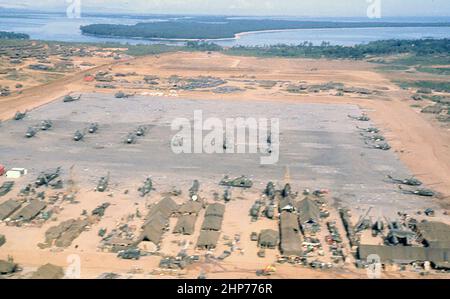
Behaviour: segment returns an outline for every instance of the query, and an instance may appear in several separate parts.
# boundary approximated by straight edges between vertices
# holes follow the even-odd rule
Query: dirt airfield
[[[298,193],[304,188],[329,188],[331,194],[326,197],[331,219],[340,222],[334,205],[340,203],[351,204],[351,199],[345,198],[345,188],[355,177],[334,186],[327,177],[330,165],[342,173],[353,172],[356,177],[360,173],[358,167],[370,168],[367,184],[383,194],[378,204],[390,209],[388,200],[398,201],[397,210],[410,205],[410,213],[431,206],[436,209],[438,221],[450,223],[449,217],[444,214],[450,207],[450,128],[420,113],[420,109],[411,107],[411,93],[392,83],[389,75],[377,72],[372,63],[353,61],[236,57],[213,53],[173,53],[114,61],[109,59],[97,59],[93,68],[79,70],[47,83],[26,88],[20,94],[0,98],[0,119],[9,119],[18,111],[30,110],[26,123],[51,118],[65,130],[51,132],[52,136],[34,145],[40,152],[39,161],[32,162],[35,157],[19,137],[24,128],[16,126],[12,121],[2,124],[2,137],[15,139],[10,144],[1,142],[0,149],[12,162],[0,161],[7,164],[31,162],[29,177],[20,180],[11,194],[2,198],[1,202],[20,190],[19,186],[33,179],[48,164],[41,159],[47,150],[66,170],[64,176],[68,178],[67,169],[77,161],[71,161],[71,154],[79,163],[77,174],[80,189],[77,198],[83,205],[63,204],[57,222],[50,221],[40,226],[20,227],[0,225],[0,233],[6,235],[8,241],[0,250],[0,259],[5,259],[10,255],[23,267],[25,276],[39,266],[48,262],[67,267],[69,254],[81,256],[82,278],[94,278],[105,272],[119,273],[125,277],[179,277],[194,278],[203,273],[209,278],[255,278],[256,272],[277,260],[278,250],[266,250],[266,258],[258,258],[256,244],[248,240],[251,232],[269,228],[277,230],[277,221],[262,219],[251,223],[247,212],[259,197],[268,180],[256,168],[251,170],[256,187],[248,190],[233,189],[234,200],[227,205],[223,223],[221,239],[215,251],[217,255],[228,248],[227,241],[222,239],[240,233],[242,249],[219,263],[195,263],[180,271],[156,271],[161,256],[148,256],[136,261],[118,259],[115,254],[102,252],[98,247],[101,238],[96,234],[101,227],[110,231],[138,209],[144,212],[149,203],[156,203],[173,185],[183,190],[183,194],[173,199],[181,205],[187,198],[186,193],[193,179],[198,177],[202,186],[200,194],[210,203],[214,202],[212,193],[224,191],[215,185],[222,175],[227,173],[226,162],[219,164],[215,172],[197,172],[187,167],[179,171],[162,165],[152,169],[157,190],[144,200],[139,199],[135,191],[123,195],[123,188],[135,190],[145,177],[145,169],[136,169],[136,178],[132,178],[134,169],[125,166],[126,175],[121,175],[116,158],[104,167],[113,170],[111,181],[120,185],[121,191],[113,189],[114,197],[110,198],[93,190],[97,178],[104,175],[101,158],[92,157],[84,159],[90,152],[61,145],[74,131],[94,118],[109,120],[111,131],[106,144],[112,143],[146,118],[146,104],[153,124],[167,124],[171,117],[190,112],[185,101],[213,114],[216,109],[250,116],[256,112],[263,115],[265,107],[271,107],[271,113],[281,113],[280,118],[292,119],[304,112],[306,126],[300,130],[315,132],[323,130],[323,138],[307,140],[295,140],[295,134],[284,136],[292,151],[309,159],[314,151],[301,153],[302,146],[319,143],[336,145],[341,141],[356,148],[354,160],[361,163],[348,168],[344,158],[334,164],[327,164],[316,173],[304,166],[288,168],[290,173],[287,178],[285,165],[295,165],[296,160],[285,159],[280,167],[271,173],[271,178],[281,186],[288,181]],[[104,217],[79,236],[70,247],[63,250],[39,249],[36,245],[45,239],[45,231],[60,221],[79,216],[85,208],[89,211],[106,201],[112,202]],[[270,278],[366,278],[366,270],[355,268],[350,257],[346,262],[331,270],[318,270],[287,264],[276,265],[276,271]],[[400,194],[394,184],[391,188],[382,178],[386,171],[396,171],[402,175],[413,175],[440,194],[433,199]],[[388,153],[367,148],[360,139],[357,126],[364,125],[345,116],[365,112],[371,119],[370,123],[380,129],[392,148]],[[177,76],[183,78],[208,76],[224,80],[236,90],[226,92],[213,88],[184,89],[175,88]],[[119,91],[135,96],[128,99],[141,102],[135,111],[129,110],[134,121],[120,121],[113,127],[114,120],[118,120],[123,107],[108,109],[107,117],[97,110],[107,100],[106,107],[113,107],[115,99],[113,95]],[[196,233],[188,237],[179,237],[167,231],[161,245],[161,252],[175,256],[180,249],[180,240],[186,239],[190,254],[198,253],[194,246],[198,236],[198,228],[204,216],[202,211],[197,220]],[[369,93],[350,92],[337,96],[335,89],[319,89],[313,92],[292,92],[291,86],[324,84],[328,82],[340,83],[348,88],[363,89]],[[98,82],[87,81],[85,77],[99,72],[107,72],[114,77],[107,88],[99,88]],[[419,273],[385,270],[383,278],[419,277]],[[80,102],[62,103],[62,97],[69,94],[81,94],[88,107]],[[337,131],[350,139],[326,138]],[[157,129],[155,136],[162,140],[168,133]],[[143,81],[145,75],[158,83],[152,86]],[[141,168],[152,161],[152,157],[143,158]],[[126,155],[139,155],[138,145]],[[364,194],[347,187],[348,191],[364,198]],[[333,120],[343,127],[333,131]],[[376,203],[370,201],[360,205],[365,208]],[[307,127],[316,120],[319,128]],[[163,161],[172,161],[170,157],[157,157]],[[447,277],[435,273],[427,277]],[[171,219],[170,232],[176,221]],[[241,102],[243,109],[236,113]],[[326,153],[326,149],[317,149],[321,153]],[[321,164],[319,159],[312,164]],[[363,209],[353,213],[364,213]],[[159,147],[151,141],[151,146]],[[347,244],[345,251],[351,250]],[[158,118],[157,109],[162,115]],[[137,221],[133,226],[140,227]]]

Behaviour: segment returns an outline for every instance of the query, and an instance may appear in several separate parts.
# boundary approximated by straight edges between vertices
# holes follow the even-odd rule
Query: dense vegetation
[[[29,39],[29,35],[21,33],[8,32],[4,31],[0,31],[0,40],[8,39],[9,40],[25,40]]]
[[[336,28],[362,28],[385,27],[431,27],[450,26],[448,23],[405,23],[383,22],[342,22],[308,21],[272,20],[267,19],[263,20],[232,19],[223,17],[199,17],[195,18],[174,20],[163,22],[139,23],[132,25],[108,24],[93,24],[79,27],[83,34],[111,37],[158,39],[209,39],[232,38],[239,33],[253,31],[274,30],[297,29]]]
[[[296,46],[288,45],[259,46],[251,47],[238,46],[230,48],[222,48],[215,44],[203,42],[189,42],[186,47],[190,49],[214,51],[222,51],[227,54],[234,55],[256,56],[267,57],[297,57],[316,58],[361,59],[379,56],[402,54],[410,54],[412,55],[401,59],[408,59],[408,62],[417,61],[413,57],[421,58],[423,59],[432,57],[432,61],[448,62],[450,50],[450,39],[424,39],[422,40],[391,40],[379,41],[353,46],[341,46],[331,45],[325,42],[318,46],[313,45],[312,43],[306,42]]]

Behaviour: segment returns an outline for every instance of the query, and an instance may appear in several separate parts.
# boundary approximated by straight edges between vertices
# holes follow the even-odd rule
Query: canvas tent
[[[320,218],[320,209],[318,205],[312,200],[308,198],[305,198],[297,203],[296,205],[296,209],[299,216],[299,221],[302,226],[307,224],[318,223]]]
[[[201,228],[203,230],[205,230],[220,231],[222,224],[223,218],[219,216],[213,216],[212,215],[205,217]]]
[[[178,206],[175,201],[174,201],[169,197],[165,197],[157,203],[153,205],[150,209],[149,213],[148,213],[146,219],[150,218],[153,214],[160,212],[163,216],[163,217],[168,218],[178,209]]]
[[[26,206],[20,210],[17,214],[13,215],[12,219],[15,220],[29,221],[36,217],[46,206],[45,202],[35,199],[34,199]]]
[[[64,272],[62,267],[51,264],[47,264],[38,268],[37,271],[32,274],[31,279],[60,279],[64,277]]]
[[[215,248],[219,239],[220,233],[221,232],[213,231],[201,231],[197,242],[197,247],[203,249],[211,249]]]
[[[191,200],[184,203],[179,207],[178,212],[178,213],[183,215],[186,214],[198,214],[202,208],[202,204],[198,201],[193,201]]]
[[[280,248],[283,255],[288,256],[302,256],[302,246],[301,237],[299,231],[298,219],[296,215],[285,211],[283,211],[280,216],[280,227],[281,237]]]
[[[209,205],[208,206],[205,213],[205,217],[208,216],[218,216],[223,217],[225,210],[225,206],[222,204],[218,203],[214,203]]]
[[[300,231],[298,222],[298,218],[297,215],[286,211],[283,211],[280,216],[280,226],[283,228],[290,228],[297,232],[299,232]]]
[[[450,226],[444,223],[438,222],[423,222],[418,224],[417,225],[417,231],[427,246],[435,248],[450,248]]]
[[[14,200],[10,199],[0,204],[0,220],[4,220],[10,216],[21,207],[21,204],[18,202]]]
[[[258,246],[264,248],[274,248],[278,245],[279,241],[279,236],[277,231],[270,229],[265,229],[260,232],[258,240]]]
[[[194,233],[195,229],[195,225],[197,216],[195,215],[183,215],[178,218],[178,219],[177,223],[174,229],[173,233],[179,233],[185,235],[191,235]]]
[[[371,245],[360,245],[358,249],[358,256],[360,260],[366,260],[370,255],[375,254],[379,256],[382,263],[386,263],[390,262],[402,264],[409,264],[418,261],[429,261],[435,264],[440,263],[446,263],[450,262],[450,248],[411,247],[413,246],[393,246]]]

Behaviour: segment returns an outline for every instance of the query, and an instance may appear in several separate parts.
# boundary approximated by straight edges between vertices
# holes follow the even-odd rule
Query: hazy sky
[[[375,1],[380,1],[382,16],[450,16],[450,0],[4,0],[0,0],[0,7],[66,11],[67,2],[81,1],[82,11],[89,12],[96,11],[100,12],[158,14],[162,13],[183,14],[209,14],[250,15],[285,15],[308,16],[366,16],[368,2]]]

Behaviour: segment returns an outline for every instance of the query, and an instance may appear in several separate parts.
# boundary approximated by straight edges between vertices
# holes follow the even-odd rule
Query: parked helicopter
[[[52,128],[53,124],[51,120],[45,120],[41,122],[41,126],[40,128],[45,131],[51,128]]]
[[[29,127],[27,130],[27,131],[25,135],[26,138],[31,138],[35,136],[37,132],[36,128],[32,127]]]
[[[422,185],[422,182],[417,179],[413,177],[404,179],[401,179],[395,178],[390,175],[386,176],[395,183],[407,185],[412,186],[418,186]]]
[[[97,132],[98,128],[98,124],[96,123],[91,123],[88,129],[88,131],[90,134],[94,134],[93,133]]]
[[[84,139],[85,134],[84,130],[83,132],[79,130],[78,130],[74,133],[73,140],[76,141],[80,141]]]
[[[24,117],[25,119],[25,117],[27,113],[27,111],[23,112],[23,113],[18,111],[18,113],[17,111],[14,117],[14,120],[22,120]]]
[[[48,186],[52,181],[60,176],[61,168],[60,166],[53,171],[50,171],[42,172],[38,177],[35,182],[35,186],[38,187],[45,185]]]
[[[107,189],[109,184],[109,180],[110,176],[109,171],[107,175],[108,176],[103,177],[102,176],[98,182],[97,186],[95,190],[99,192],[105,192]]]

